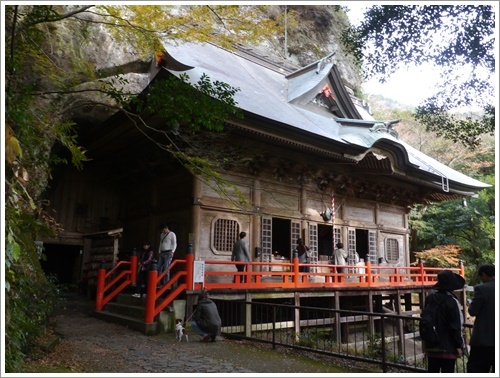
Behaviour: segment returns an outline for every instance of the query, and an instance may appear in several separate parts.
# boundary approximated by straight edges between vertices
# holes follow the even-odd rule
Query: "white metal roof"
[[[288,72],[271,69],[239,55],[235,52],[226,50],[210,44],[185,43],[165,46],[169,55],[179,62],[192,68],[185,71],[169,71],[177,76],[183,73],[188,74],[190,82],[195,84],[204,73],[213,81],[221,81],[239,89],[234,98],[240,108],[245,111],[324,138],[349,146],[367,149],[373,148],[383,140],[405,151],[412,166],[423,173],[443,177],[446,182],[454,182],[476,191],[490,186],[456,171],[419,151],[387,132],[370,130],[374,124],[382,122],[374,120],[360,105],[353,104],[364,119],[360,120],[351,119],[349,123],[337,118],[326,110],[310,111],[310,103],[305,108],[302,100],[297,103],[297,98],[310,99],[327,80],[332,69],[332,64],[328,63],[321,66],[319,70],[310,70],[287,77]]]

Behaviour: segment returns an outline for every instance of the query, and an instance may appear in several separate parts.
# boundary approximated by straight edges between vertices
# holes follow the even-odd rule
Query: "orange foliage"
[[[457,267],[459,264],[459,255],[461,251],[460,246],[456,245],[441,245],[430,249],[415,253],[417,259],[421,258],[425,266],[446,268],[449,267]]]

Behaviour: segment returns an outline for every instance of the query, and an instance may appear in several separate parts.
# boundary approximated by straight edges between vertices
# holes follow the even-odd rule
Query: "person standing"
[[[198,297],[198,302],[192,317],[191,326],[202,338],[201,342],[216,341],[216,337],[220,335],[221,331],[221,319],[217,308],[214,302],[208,298],[208,292],[203,292]]]
[[[150,242],[143,242],[143,249],[142,253],[140,257],[139,264],[137,284],[136,291],[132,296],[141,298],[144,294],[147,287],[148,278],[150,267],[154,257],[154,252],[152,248]]]
[[[248,246],[246,240],[244,240],[247,234],[244,232],[240,232],[239,236],[239,240],[234,243],[232,250],[231,261],[247,262],[251,262],[251,259]],[[236,264],[237,272],[244,272],[246,269],[246,264]],[[240,283],[244,281],[244,276],[240,275]],[[236,276],[234,281],[236,283]]]
[[[299,260],[299,264],[304,264],[309,262],[308,253],[310,249],[310,248],[305,245],[302,238],[298,238],[297,241],[297,251]],[[299,266],[299,272],[309,272],[309,267],[307,266]]]
[[[425,306],[437,306],[437,320],[434,326],[438,337],[436,343],[432,345],[425,345],[425,351],[428,362],[428,373],[453,373],[455,369],[455,363],[457,358],[462,358],[464,345],[463,334],[463,316],[458,299],[452,292],[463,288],[465,284],[464,278],[450,270],[442,270],[437,275],[437,282],[434,286],[430,294],[426,297]]]
[[[162,224],[162,231],[160,235],[159,253],[158,266],[158,274],[161,274],[168,269],[172,261],[177,245],[176,234],[170,230],[167,224]],[[161,284],[163,285],[170,280],[170,270],[166,275],[162,280]]]
[[[478,270],[478,275],[482,283],[476,286],[475,285],[473,298],[469,305],[468,311],[470,315],[475,317],[470,343],[470,352],[467,364],[467,373],[484,373],[495,372],[495,337],[496,333],[495,326],[495,267],[491,264],[482,264]]]
[[[336,245],[337,248],[334,250],[333,255],[334,261],[334,265],[338,266],[342,266],[346,265],[347,252],[343,249],[343,243],[339,242]],[[345,268],[337,268],[337,272],[339,273],[343,273],[344,269]]]

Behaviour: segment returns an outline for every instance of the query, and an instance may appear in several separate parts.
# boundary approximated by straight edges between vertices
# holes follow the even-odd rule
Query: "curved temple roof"
[[[177,76],[183,73],[188,74],[191,83],[195,85],[203,74],[208,75],[212,81],[221,81],[240,89],[234,97],[238,105],[243,111],[282,125],[291,131],[295,130],[332,142],[332,151],[343,145],[342,151],[352,151],[352,155],[343,154],[357,160],[363,158],[370,149],[379,154],[384,151],[398,156],[399,173],[408,178],[416,177],[441,188],[443,192],[451,192],[463,195],[472,195],[479,190],[490,186],[452,169],[417,150],[399,139],[390,122],[374,120],[364,108],[352,100],[343,84],[335,65],[326,58],[316,64],[312,64],[293,73],[277,68],[272,69],[254,59],[249,59],[236,51],[229,51],[210,44],[185,43],[176,45],[165,45],[167,52],[165,56],[167,70]],[[328,84],[330,102],[326,105],[315,97]],[[331,112],[331,103],[345,115],[341,118]]]

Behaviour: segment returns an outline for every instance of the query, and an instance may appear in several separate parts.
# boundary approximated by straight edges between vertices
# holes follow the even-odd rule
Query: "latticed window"
[[[310,259],[310,263],[317,264],[318,262],[318,228],[317,224],[309,224],[309,245],[310,249],[309,253]],[[317,268],[315,267],[310,267],[310,271],[311,273],[315,273],[317,272]]]
[[[224,219],[221,218],[216,220],[213,227],[213,247],[214,251],[221,253],[231,253],[232,251],[233,244],[239,239],[240,227],[239,223],[236,220]]]
[[[356,265],[356,234],[355,229],[348,229],[348,235],[347,256],[347,264],[350,265]],[[351,273],[355,273],[357,268],[348,267],[348,272]],[[344,244],[344,248],[346,247]]]
[[[300,222],[293,222],[292,220],[291,227],[291,237],[292,251],[296,249],[297,247],[297,239],[300,238]]]
[[[373,264],[377,264],[377,259],[376,240],[376,232],[371,230],[369,232],[369,250],[367,256],[369,261]]]
[[[397,239],[389,238],[386,241],[385,257],[388,263],[397,263],[399,260],[399,244]]]
[[[335,227],[333,231],[334,231],[334,238],[332,248],[333,251],[334,249],[335,251],[336,245],[338,242],[342,242],[341,237],[341,228],[337,227]]]
[[[261,244],[262,248],[261,253],[261,261],[270,262],[272,261],[272,218],[264,217],[263,216],[261,224]],[[269,271],[271,266],[263,266],[262,269],[264,271]]]

